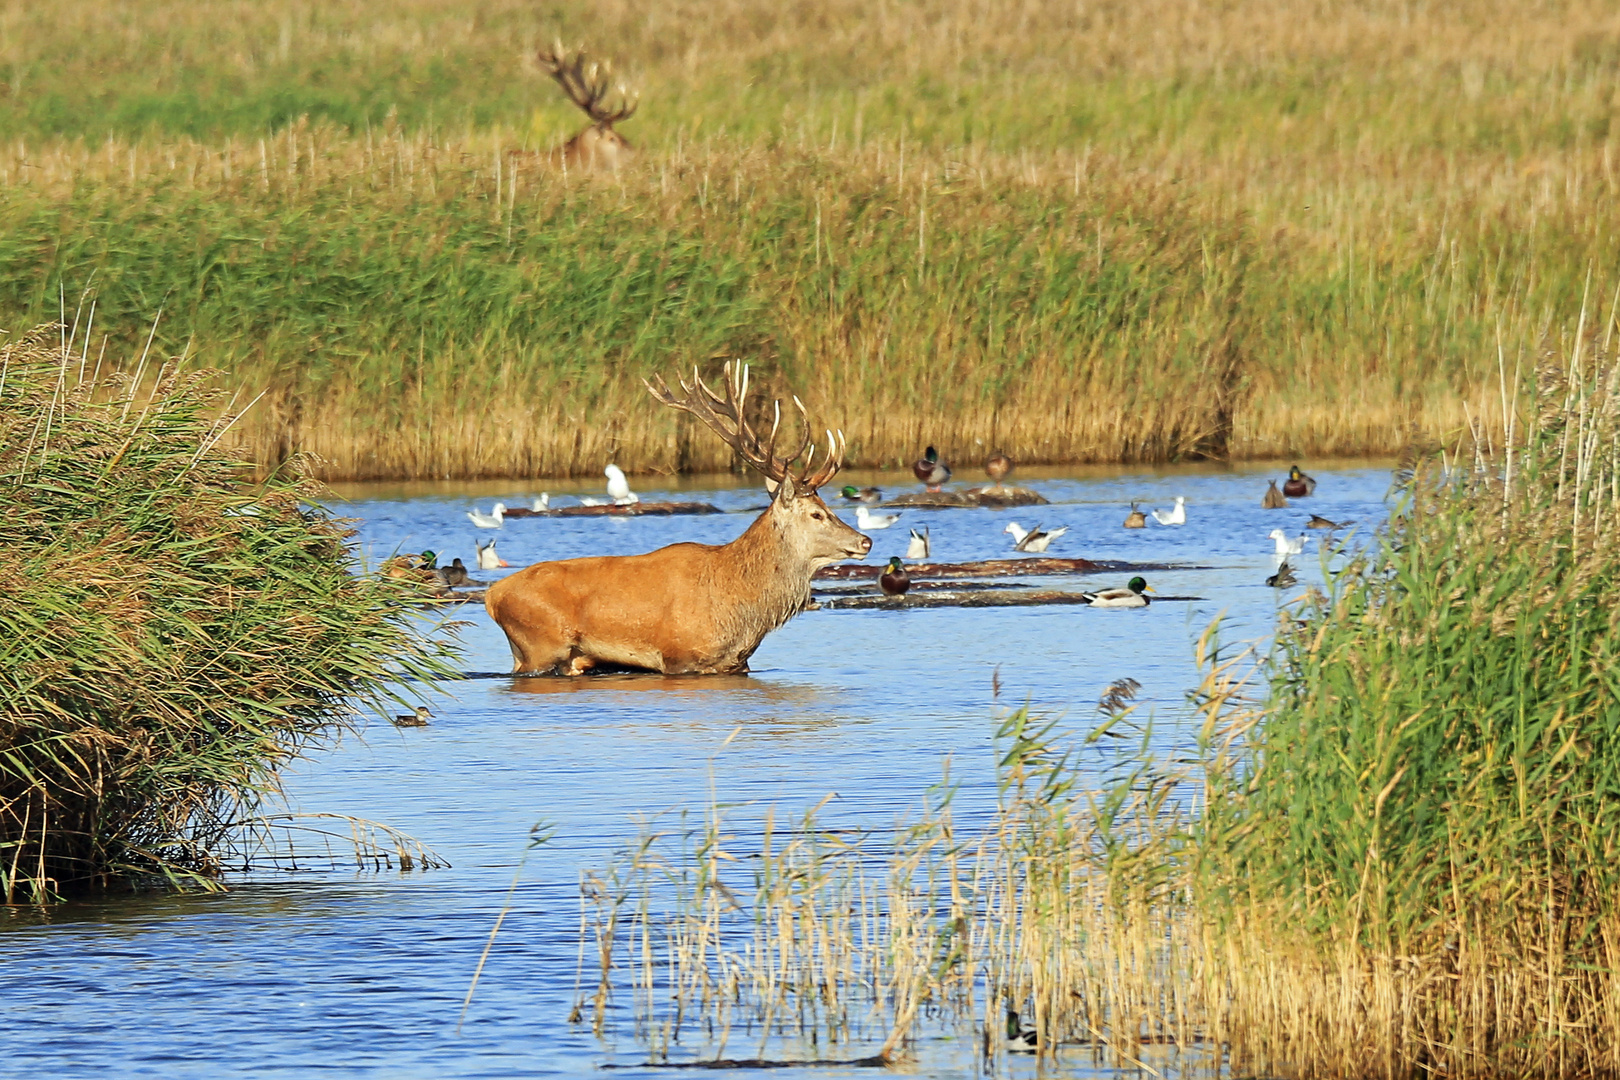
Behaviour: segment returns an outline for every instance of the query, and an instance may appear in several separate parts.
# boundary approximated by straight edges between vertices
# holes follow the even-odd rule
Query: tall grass
[[[124,376],[87,348],[88,317],[71,339],[67,327],[50,325],[0,345],[0,590],[0,890],[5,902],[38,902],[121,879],[158,876],[207,883],[219,873],[244,824],[276,790],[278,770],[313,742],[342,730],[356,705],[384,706],[399,676],[443,677],[450,645],[425,639],[412,624],[410,598],[392,583],[355,576],[344,524],[308,502],[320,489],[288,466],[254,483],[249,467],[222,449],[237,412],[208,388],[208,374],[147,353]],[[246,842],[258,845],[272,825],[261,819]]]
[[[832,834],[807,819],[790,844],[743,839],[710,826],[695,858],[648,859],[649,843],[595,897],[622,898],[613,939],[638,949],[639,965],[618,964],[639,993],[633,1012],[654,1052],[668,1053],[684,1025],[684,1054],[724,1055],[722,1033],[747,1020],[762,1043],[833,1058],[805,1033],[852,1041],[854,1054],[943,1033],[966,1034],[995,1054],[1007,1004],[1038,1029],[1046,1051],[1163,1071],[1162,1046],[1178,1047],[1177,1069],[1280,1072],[1309,1077],[1611,1075],[1620,1061],[1620,892],[1615,856],[1620,688],[1611,674],[1620,637],[1620,371],[1609,335],[1579,328],[1562,356],[1544,356],[1503,432],[1477,427],[1460,454],[1416,462],[1392,525],[1319,591],[1290,608],[1260,681],[1244,656],[1218,653],[1213,628],[1199,643],[1207,674],[1193,701],[1201,721],[1194,754],[1166,763],[1141,748],[1100,769],[1094,746],[1131,729],[1120,710],[1078,747],[1015,712],[1001,728],[1001,797],[983,828],[966,835],[939,806],[893,836]],[[1504,365],[1501,394],[1517,383]]]
[[[173,353],[193,343],[266,404],[244,426],[245,446],[266,466],[301,448],[320,454],[328,478],[594,473],[608,457],[641,471],[718,467],[716,450],[649,406],[637,380],[651,370],[741,353],[849,432],[858,465],[908,462],[926,442],[970,462],[998,445],[1025,462],[1394,452],[1416,433],[1443,437],[1467,426],[1464,404],[1491,403],[1496,343],[1527,357],[1576,305],[1589,269],[1606,267],[1617,238],[1615,155],[1609,127],[1620,31],[1602,4],[1313,5],[1300,1],[997,6],[959,0],[864,6],[829,0],[785,10],[753,0],[659,10],[608,3],[540,19],[528,4],[265,5],[133,4],[115,20],[73,0],[48,12],[13,11],[0,34],[0,117],[5,261],[0,264],[0,318],[20,324],[56,315],[56,283],[94,290],[108,310],[145,319],[165,308],[158,339]],[[561,96],[527,65],[528,46],[559,31],[617,57],[645,93],[629,132],[645,152],[636,170],[603,182],[513,166],[506,150],[555,144],[578,125]]]

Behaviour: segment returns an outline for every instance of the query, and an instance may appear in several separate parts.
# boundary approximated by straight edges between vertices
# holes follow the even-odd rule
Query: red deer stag
[[[614,88],[612,66],[605,62],[587,64],[585,50],[566,51],[559,40],[549,50],[543,49],[538,52],[539,65],[552,76],[572,102],[589,116],[592,123],[547,158],[569,168],[590,171],[616,171],[633,157],[635,152],[629,141],[614,129],[614,124],[632,118],[639,100],[620,83]],[[617,89],[613,107],[609,107],[610,95]]]
[[[737,540],[720,546],[681,542],[643,555],[583,558],[536,564],[493,585],[487,593],[486,610],[507,635],[517,671],[580,675],[600,665],[673,674],[743,673],[763,637],[807,606],[813,572],[838,560],[865,557],[872,540],[844,524],[823,502],[817,491],[840,470],[844,452],[843,434],[828,431],[828,454],[812,469],[816,450],[807,414],[795,396],[804,438],[794,453],[780,458],[775,453],[782,412],[778,401],[768,440],[762,440],[745,418],[748,376],[746,365],[726,365],[724,398],[713,391],[694,373],[693,385],[680,381],[685,396],[677,399],[660,377],[646,385],[658,401],[696,416],[764,476],[772,503]]]

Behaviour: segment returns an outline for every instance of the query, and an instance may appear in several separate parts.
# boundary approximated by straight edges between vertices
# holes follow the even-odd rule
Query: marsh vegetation
[[[822,828],[813,809],[787,828],[735,831],[717,807],[699,824],[657,820],[639,844],[586,882],[597,981],[585,980],[580,1016],[602,1025],[616,993],[653,1055],[749,1058],[786,1043],[821,1058],[897,1053],[912,1038],[955,1033],[999,1055],[1009,1008],[1034,1032],[1044,1052],[1151,1070],[1167,1045],[1180,1051],[1179,1068],[1340,1077],[1606,1075],[1620,1050],[1620,1013],[1616,1013],[1615,741],[1620,704],[1610,672],[1620,618],[1613,578],[1620,567],[1620,375],[1608,334],[1573,336],[1565,360],[1544,362],[1525,381],[1533,408],[1450,454],[1412,463],[1392,523],[1318,589],[1286,608],[1269,657],[1221,651],[1213,626],[1199,644],[1206,677],[1191,699],[1201,727],[1182,753],[1151,752],[1127,685],[1105,696],[1099,726],[1068,739],[1021,709],[1007,714],[998,737],[1000,800],[985,824],[967,830],[952,820],[947,776],[906,826],[890,833]]]
[[[1534,8],[1481,0],[1441,8],[1271,0],[1216,9],[1189,3],[987,6],[972,2],[671,5],[654,14],[619,3],[591,4],[543,24],[529,4],[263,5],[136,4],[111,21],[93,4],[16,12],[1,48],[2,313],[17,326],[57,315],[57,283],[94,291],[126,345],[161,306],[160,344],[203,351],[229,387],[267,395],[238,429],[251,458],[267,465],[309,449],[328,478],[596,473],[608,457],[635,471],[723,468],[727,456],[643,397],[639,377],[684,362],[738,354],[849,434],[852,466],[905,463],[927,442],[968,461],[1001,447],[1019,461],[1127,461],[1395,452],[1413,435],[1459,431],[1478,402],[1493,410],[1497,348],[1529,357],[1574,309],[1589,272],[1596,295],[1612,290],[1617,200],[1611,124],[1620,42],[1606,6],[1572,2]],[[632,129],[639,164],[607,180],[522,165],[509,151],[555,147],[577,128],[577,114],[531,59],[557,33],[611,57],[642,95]]]
[[[249,466],[223,450],[235,412],[208,387],[209,375],[148,354],[126,376],[91,355],[66,327],[52,324],[0,347],[0,591],[0,901],[42,903],[95,886],[150,879],[210,887],[229,859],[295,822],[290,816],[269,817],[281,768],[308,747],[338,734],[360,708],[393,702],[402,677],[447,675],[450,646],[413,625],[410,592],[399,583],[357,575],[343,523],[309,502],[320,491],[290,465],[256,481]],[[372,855],[410,865],[425,853],[383,828],[356,845]]]

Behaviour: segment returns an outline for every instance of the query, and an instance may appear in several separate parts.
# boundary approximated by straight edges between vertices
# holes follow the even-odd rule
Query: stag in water
[[[817,491],[837,474],[845,453],[842,433],[827,432],[827,452],[817,463],[812,427],[802,404],[793,397],[803,438],[792,453],[780,456],[775,452],[782,425],[781,403],[777,401],[768,437],[762,438],[747,418],[748,371],[741,363],[726,365],[722,396],[696,376],[678,398],[659,377],[646,385],[661,403],[693,414],[729,445],[746,464],[763,475],[772,503],[739,538],[723,546],[680,542],[643,555],[592,557],[536,564],[493,585],[487,593],[486,610],[507,635],[517,671],[579,675],[601,666],[674,674],[741,673],[764,637],[808,604],[812,573],[833,562],[866,556],[872,540],[844,524],[824,503]]]
[[[541,49],[538,54],[539,65],[551,75],[571,101],[590,117],[592,123],[550,156],[569,168],[591,171],[615,171],[628,162],[635,153],[631,145],[613,126],[629,119],[636,110],[638,98],[626,89],[623,82],[615,84],[610,63],[588,61],[584,48],[566,51],[559,40],[549,49]]]

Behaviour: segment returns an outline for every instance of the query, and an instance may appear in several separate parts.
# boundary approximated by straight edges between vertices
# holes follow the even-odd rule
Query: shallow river
[[[806,612],[766,639],[745,678],[475,679],[431,700],[433,726],[403,731],[373,720],[291,771],[286,784],[293,808],[353,815],[397,826],[450,860],[453,868],[422,872],[323,870],[255,873],[222,895],[137,897],[1,915],[0,1075],[490,1077],[591,1074],[601,1063],[645,1060],[626,1033],[605,1043],[566,1021],[575,995],[579,875],[637,835],[636,815],[707,804],[711,769],[720,799],[800,810],[835,792],[823,821],[883,828],[915,809],[950,757],[960,821],[994,800],[991,741],[999,710],[1025,702],[1080,729],[1096,721],[1097,696],[1115,678],[1137,678],[1165,747],[1176,741],[1185,692],[1197,683],[1192,643],[1213,618],[1227,618],[1226,641],[1264,639],[1284,594],[1262,584],[1273,568],[1271,528],[1298,535],[1311,512],[1370,526],[1382,518],[1391,477],[1387,464],[1316,465],[1317,495],[1286,510],[1262,511],[1259,499],[1279,468],[1023,470],[1014,478],[1043,492],[1055,505],[1012,511],[910,511],[875,539],[869,562],[904,553],[908,525],[930,526],[936,560],[957,561],[1009,555],[1008,521],[1070,527],[1050,554],[1201,566],[1146,575],[1166,600],[1137,611],[1075,607]],[[733,514],[680,518],[511,520],[498,533],[500,554],[515,567],[547,558],[638,552],[676,541],[726,542],[744,530],[764,495],[725,477],[636,484],[643,497],[705,498]],[[358,519],[367,558],[427,547],[475,565],[468,509],[549,489],[560,505],[600,485],[489,483],[345,488],[335,510]],[[556,826],[556,837],[530,855],[460,1035],[455,1024],[472,974],[535,822]],[[461,610],[468,671],[507,671],[507,644],[480,607]],[[1185,527],[1121,528],[1130,500],[1167,509],[1176,494],[1188,497]],[[977,1075],[974,1055],[930,1052],[919,1075]],[[1315,541],[1302,561],[1301,582],[1321,580]],[[846,478],[916,491],[891,473]],[[769,1072],[774,1077],[844,1075],[821,1069]],[[1124,584],[1118,575],[1083,580],[1086,588]]]

